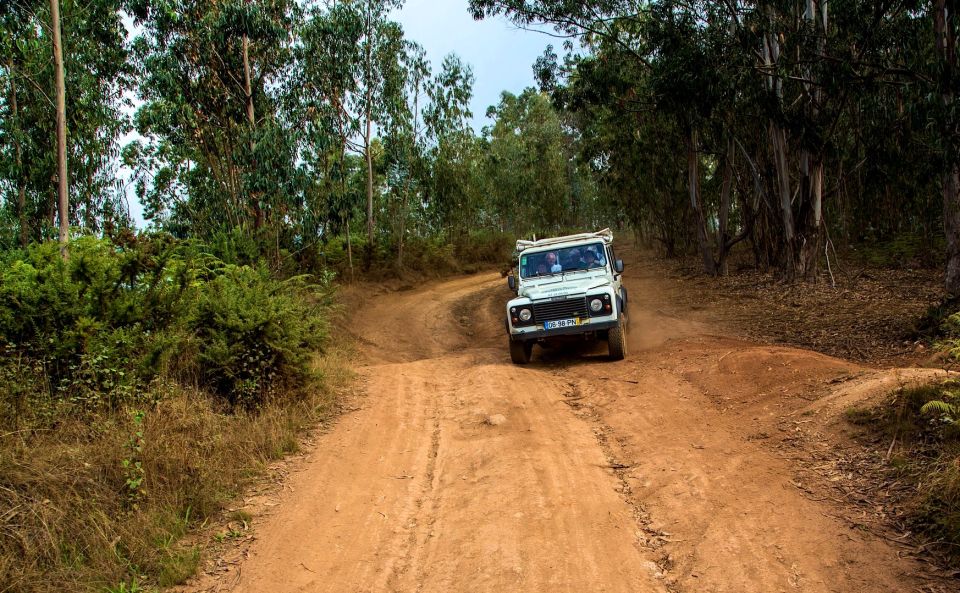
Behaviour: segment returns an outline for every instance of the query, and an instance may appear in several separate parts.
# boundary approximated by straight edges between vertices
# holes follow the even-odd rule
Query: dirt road
[[[509,363],[500,310],[509,294],[498,274],[469,277],[371,298],[356,317],[355,331],[366,357],[358,368],[366,396],[309,453],[268,515],[256,519],[255,536],[237,569],[196,586],[195,590],[230,590],[237,593],[332,592],[774,592],[784,591],[829,592],[940,591],[950,587],[924,577],[922,564],[908,557],[897,543],[859,527],[834,501],[820,498],[798,473],[805,451],[791,444],[795,430],[808,436],[833,433],[845,407],[931,371],[877,371],[805,351],[753,344],[718,334],[711,326],[666,312],[670,288],[641,268],[626,275],[632,301],[628,358],[620,363],[606,362],[603,349],[534,350],[534,362],[523,368]]]

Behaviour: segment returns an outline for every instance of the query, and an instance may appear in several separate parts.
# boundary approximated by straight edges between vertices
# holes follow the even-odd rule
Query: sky
[[[559,45],[556,40],[542,33],[519,29],[501,16],[475,21],[469,13],[467,0],[409,0],[393,18],[403,26],[406,37],[421,44],[426,51],[434,72],[438,71],[444,57],[450,53],[456,53],[466,63],[472,67],[475,79],[472,107],[474,129],[478,131],[490,122],[485,115],[487,107],[498,103],[502,91],[506,90],[516,94],[529,86],[535,86],[532,68],[535,61],[549,44]]]

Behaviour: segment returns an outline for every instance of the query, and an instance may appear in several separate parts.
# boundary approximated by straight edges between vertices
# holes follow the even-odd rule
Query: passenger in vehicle
[[[579,249],[574,248],[570,250],[569,254],[569,258],[568,262],[565,267],[566,269],[571,270],[586,269],[586,264],[581,255]]]
[[[588,249],[584,255],[585,268],[595,268],[602,267],[603,263],[597,259],[596,253],[592,250]]]
[[[545,263],[550,273],[556,273],[562,271],[563,267],[559,264],[557,254],[556,252],[548,252],[545,256]]]

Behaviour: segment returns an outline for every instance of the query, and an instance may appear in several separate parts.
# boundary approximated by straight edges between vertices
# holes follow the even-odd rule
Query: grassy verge
[[[335,387],[347,379],[337,360],[323,359],[329,379],[308,397],[292,401],[281,401],[257,411],[223,412],[205,393],[173,386],[156,395],[156,404],[139,410],[122,410],[83,421],[66,421],[55,431],[41,431],[28,436],[8,432],[0,441],[0,508],[4,509],[0,547],[0,582],[7,583],[5,590],[23,592],[58,591],[120,591],[134,585],[163,587],[178,584],[194,573],[200,559],[200,549],[180,547],[179,540],[190,529],[216,515],[274,460],[296,450],[302,431],[331,416],[336,407]]]
[[[21,253],[7,253],[0,269],[0,591],[22,593],[78,591],[123,592],[158,589],[181,583],[196,571],[202,552],[182,536],[213,518],[274,460],[296,450],[303,431],[336,413],[336,391],[350,379],[341,347],[329,337],[336,310],[328,277],[279,277],[261,266],[225,262],[201,244],[144,236],[134,245],[119,246],[91,237],[73,242],[69,261],[58,258],[56,244],[36,245]]]

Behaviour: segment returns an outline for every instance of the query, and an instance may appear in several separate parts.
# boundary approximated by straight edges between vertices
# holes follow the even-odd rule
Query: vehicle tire
[[[609,358],[612,360],[624,360],[627,348],[626,341],[626,331],[623,317],[621,317],[616,327],[610,329],[608,333],[608,340]]]
[[[518,341],[510,340],[510,353],[511,359],[514,364],[527,364],[529,361],[531,356],[533,343],[529,341]]]

